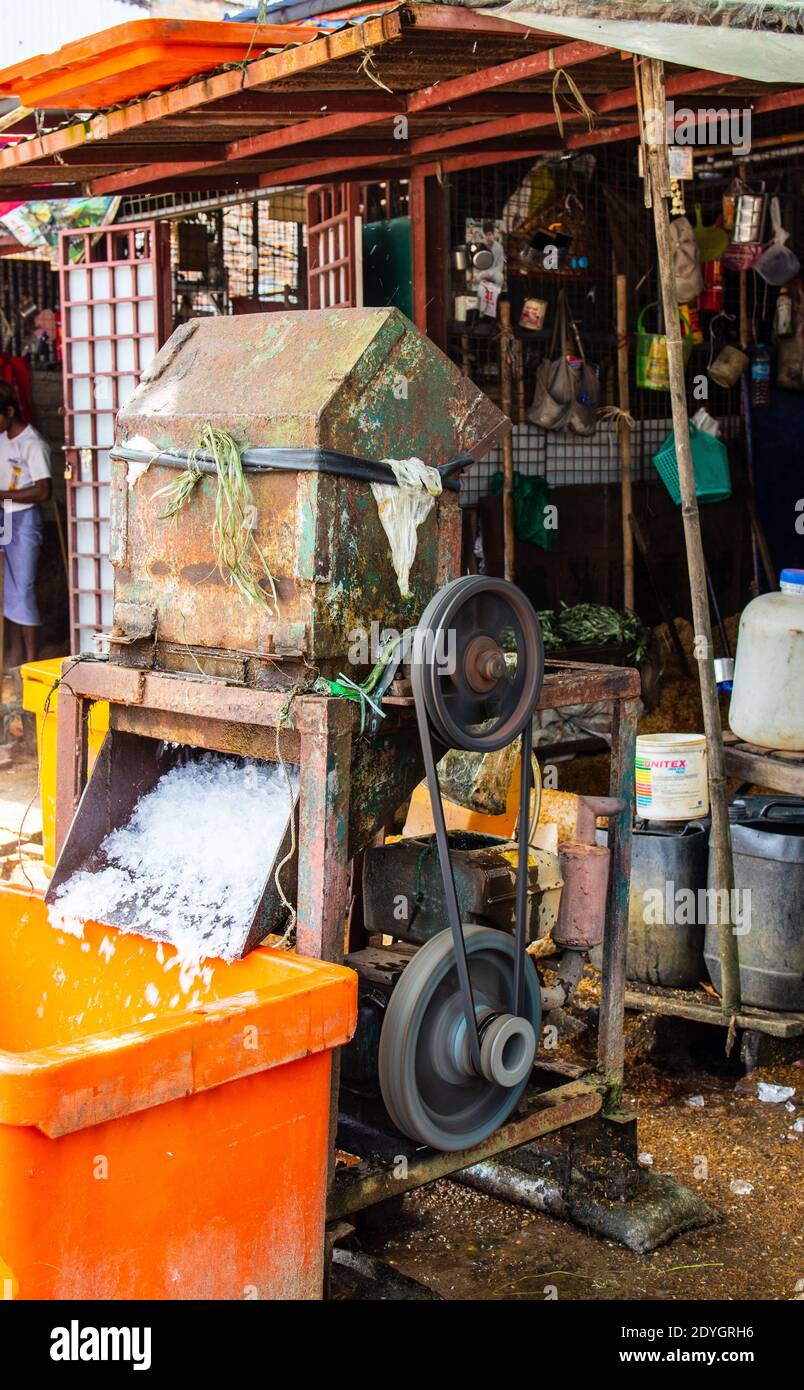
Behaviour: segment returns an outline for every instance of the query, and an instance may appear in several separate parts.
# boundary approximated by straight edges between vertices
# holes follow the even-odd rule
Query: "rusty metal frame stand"
[[[447,1153],[423,1147],[394,1132],[388,1133],[375,1126],[366,1126],[365,1138],[374,1151],[372,1157],[353,1167],[347,1166],[338,1169],[328,1204],[327,1218],[330,1222],[460,1171],[491,1157],[598,1114],[603,1107],[606,1087],[601,1078],[593,1076],[572,1081],[541,1093],[533,1089],[527,1092],[515,1117],[497,1130],[482,1143],[469,1149]],[[346,1143],[355,1129],[351,1124],[340,1132]]]
[[[629,984],[625,994],[625,1008],[630,1010],[726,1028],[733,1027],[742,1032],[749,1031],[783,1039],[804,1036],[804,1012],[774,1011],[744,1005],[731,1020],[723,1018],[719,1000],[708,995],[702,990],[682,990],[644,984]]]
[[[479,1163],[583,1121],[606,1118],[618,1128],[634,1119],[620,1110],[624,1052],[625,968],[631,852],[635,746],[640,678],[636,670],[585,664],[548,661],[538,708],[545,709],[608,700],[613,704],[610,793],[625,800],[625,811],[610,820],[611,876],[601,993],[598,1069],[594,1073],[563,1079],[558,1068],[538,1066],[540,1071],[554,1071],[559,1084],[548,1090],[530,1087],[513,1118],[477,1147],[456,1153],[443,1153],[420,1147],[383,1127],[380,1110],[358,1104],[350,1114],[342,1110],[339,1143],[363,1161],[338,1168],[330,1194],[328,1221],[332,1222]]]
[[[353,743],[358,711],[352,702],[302,694],[288,704],[287,697],[207,677],[123,667],[112,662],[88,658],[65,662],[59,691],[57,753],[56,852],[60,851],[87,779],[88,708],[94,700],[109,701],[111,728],[218,750],[275,759],[278,739],[283,759],[300,764],[300,790],[297,948],[301,954],[336,961],[342,958],[349,889],[349,815]],[[375,1203],[602,1112],[616,1118],[622,1079],[624,1047],[625,971],[636,723],[640,682],[636,670],[549,661],[538,708],[556,708],[608,700],[613,703],[611,793],[625,799],[626,809],[610,822],[611,880],[601,994],[598,1071],[546,1090],[529,1089],[517,1115],[475,1150],[443,1155],[411,1145],[406,1178],[401,1184],[389,1160],[338,1175],[332,1191],[331,1218]],[[413,701],[404,696],[387,699],[389,724],[413,722]],[[337,1061],[333,1077],[332,1139],[337,1112]],[[393,1153],[402,1153],[407,1141],[391,1135]]]

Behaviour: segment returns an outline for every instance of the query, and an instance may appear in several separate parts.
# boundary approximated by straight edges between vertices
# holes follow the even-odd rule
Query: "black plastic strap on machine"
[[[278,471],[315,472],[344,477],[367,483],[375,482],[397,485],[397,479],[389,464],[327,449],[279,447],[256,447],[243,450],[241,457],[245,472],[262,473]],[[182,469],[191,464],[201,472],[212,474],[216,472],[215,460],[209,455],[197,450],[142,450],[123,443],[114,445],[109,454],[112,459],[129,463],[154,464]],[[475,461],[471,454],[460,453],[437,467],[444,489],[459,492],[458,474]]]

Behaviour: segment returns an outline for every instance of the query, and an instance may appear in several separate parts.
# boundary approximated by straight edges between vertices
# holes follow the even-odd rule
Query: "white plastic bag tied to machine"
[[[418,528],[431,512],[442,489],[442,481],[437,469],[427,465],[417,457],[404,460],[383,460],[392,470],[397,480],[397,486],[384,483],[372,483],[371,488],[377,504],[379,517],[389,541],[392,559],[401,597],[410,598],[409,575],[416,553]]]
[[[126,480],[130,491],[134,488],[139,479],[147,472],[154,460],[159,456],[160,450],[149,440],[143,436],[136,436],[126,441],[126,448],[150,455],[146,460],[135,461],[130,460],[127,464]]]

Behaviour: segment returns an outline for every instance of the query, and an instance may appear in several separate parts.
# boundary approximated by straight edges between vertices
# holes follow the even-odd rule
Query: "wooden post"
[[[629,520],[632,513],[631,438],[630,426],[624,418],[620,417],[617,430],[620,464],[623,560],[623,605],[628,610],[633,611],[635,606],[634,587],[634,557],[633,536]],[[627,332],[628,326],[628,290],[626,275],[616,275],[616,307],[619,393],[619,406],[621,411],[630,414],[630,397]]]
[[[515,577],[515,525],[513,491],[513,444],[511,431],[504,437],[502,445],[503,467],[503,520],[504,542],[504,579],[514,582]],[[512,363],[511,344],[512,338],[510,301],[501,295],[499,302],[500,318],[500,359],[501,405],[504,414],[510,418],[512,407]]]
[[[748,305],[748,272],[742,269],[739,273],[739,329],[740,345],[744,351],[748,351],[751,336],[749,328]],[[746,184],[748,177],[748,166],[743,162],[738,165],[738,176]]]
[[[318,696],[299,696],[293,707],[294,724],[300,736],[300,790],[296,949],[299,954],[336,962],[342,961],[348,900],[349,861],[348,854],[348,831],[353,707],[350,702]]]
[[[710,804],[712,823],[710,840],[714,888],[726,891],[729,907],[719,924],[723,1013],[731,1018],[739,1010],[741,1001],[737,941],[731,925],[731,894],[734,884],[732,851],[727,804],[722,727],[714,669],[714,657],[701,530],[691,452],[682,342],[667,203],[668,183],[668,156],[662,121],[645,122],[646,177],[650,180],[661,289],[664,310],[674,435],[682,500],[682,509],[704,725],[707,743]],[[648,58],[641,65],[643,110],[665,113],[666,104],[663,62]],[[661,126],[660,143],[656,139],[656,125]]]
[[[624,1035],[624,1012],[634,798],[636,737],[639,703],[633,700],[614,700],[612,708],[610,794],[625,801],[625,808],[619,815],[610,817],[608,835],[611,858],[602,968],[598,1039],[598,1062],[608,1084],[614,1090],[613,1101],[617,1102],[623,1076],[625,1046]]]
[[[297,954],[340,963],[343,958],[349,887],[348,840],[353,717],[354,707],[349,701],[305,694],[296,700],[293,711],[294,723],[300,738],[300,783],[296,947]],[[333,1054],[331,1074],[328,1155],[328,1184],[334,1181],[340,1081],[340,1053]]]
[[[411,228],[413,319],[417,327],[445,352],[447,345],[448,292],[447,271],[449,256],[447,206],[445,186],[437,179],[414,170],[411,174],[409,189],[409,205]]]

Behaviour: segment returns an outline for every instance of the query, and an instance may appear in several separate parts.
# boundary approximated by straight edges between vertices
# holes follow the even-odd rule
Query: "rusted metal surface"
[[[219,752],[271,761],[276,761],[276,730],[254,724],[220,719],[210,719],[184,713],[169,712],[135,706],[116,705],[110,708],[110,726],[114,729],[140,735],[144,737],[193,746]],[[280,734],[280,751],[285,762],[297,763],[299,756],[299,739],[293,730],[283,729]]]
[[[565,842],[558,847],[561,872],[564,881],[558,918],[552,934],[556,945],[586,951],[600,945],[604,938],[610,858],[610,852],[605,847],[592,844]]]
[[[352,710],[341,701],[301,696],[295,703],[295,723],[300,735],[300,802],[296,948],[299,954],[337,962],[342,961],[348,889],[350,781],[352,736]]]
[[[372,623],[401,630],[414,625],[436,588],[457,574],[460,517],[456,494],[445,491],[419,529],[409,598],[403,600],[370,483],[320,472],[277,471],[248,474],[256,511],[256,539],[268,563],[278,594],[278,614],[245,601],[218,571],[212,541],[216,479],[205,475],[177,519],[163,520],[164,498],[155,495],[176,478],[176,470],[156,462],[129,488],[123,462],[115,462],[112,486],[117,520],[115,625],[125,639],[127,614],[156,611],[156,665],[168,663],[176,649],[191,648],[202,665],[206,651],[237,646],[238,654],[264,664],[266,681],[283,661],[308,661],[330,675],[346,668],[354,630],[370,632]],[[193,322],[172,336],[117,419],[119,442],[142,436],[159,449],[192,449],[203,424],[226,428],[246,447],[317,447],[377,460],[417,457],[436,465],[465,450],[480,456],[511,426],[495,406],[394,309],[295,312]],[[116,659],[142,664],[142,646],[122,648]]]
[[[192,717],[225,720],[273,728],[279,723],[287,703],[286,695],[251,688],[196,674],[175,674],[123,667],[114,661],[85,659],[70,665],[69,678],[70,690],[86,699],[102,699],[112,703],[153,709]]]
[[[327,1219],[331,1221],[419,1187],[534,1139],[597,1114],[602,1108],[604,1087],[593,1080],[573,1081],[541,1094],[527,1093],[518,1117],[502,1126],[480,1145],[460,1152],[443,1153],[428,1149],[413,1148],[408,1140],[393,1137],[400,1154],[407,1158],[407,1176],[400,1177],[398,1163],[369,1158],[358,1166],[341,1168],[337,1172],[328,1203]],[[344,1146],[348,1147],[348,1137],[343,1135]]]
[[[414,720],[409,720],[406,728],[384,730],[373,739],[355,738],[352,747],[352,796],[350,808],[349,837],[350,855],[354,855],[371,843],[377,832],[392,819],[395,812],[410,796],[424,774],[420,742]]]

